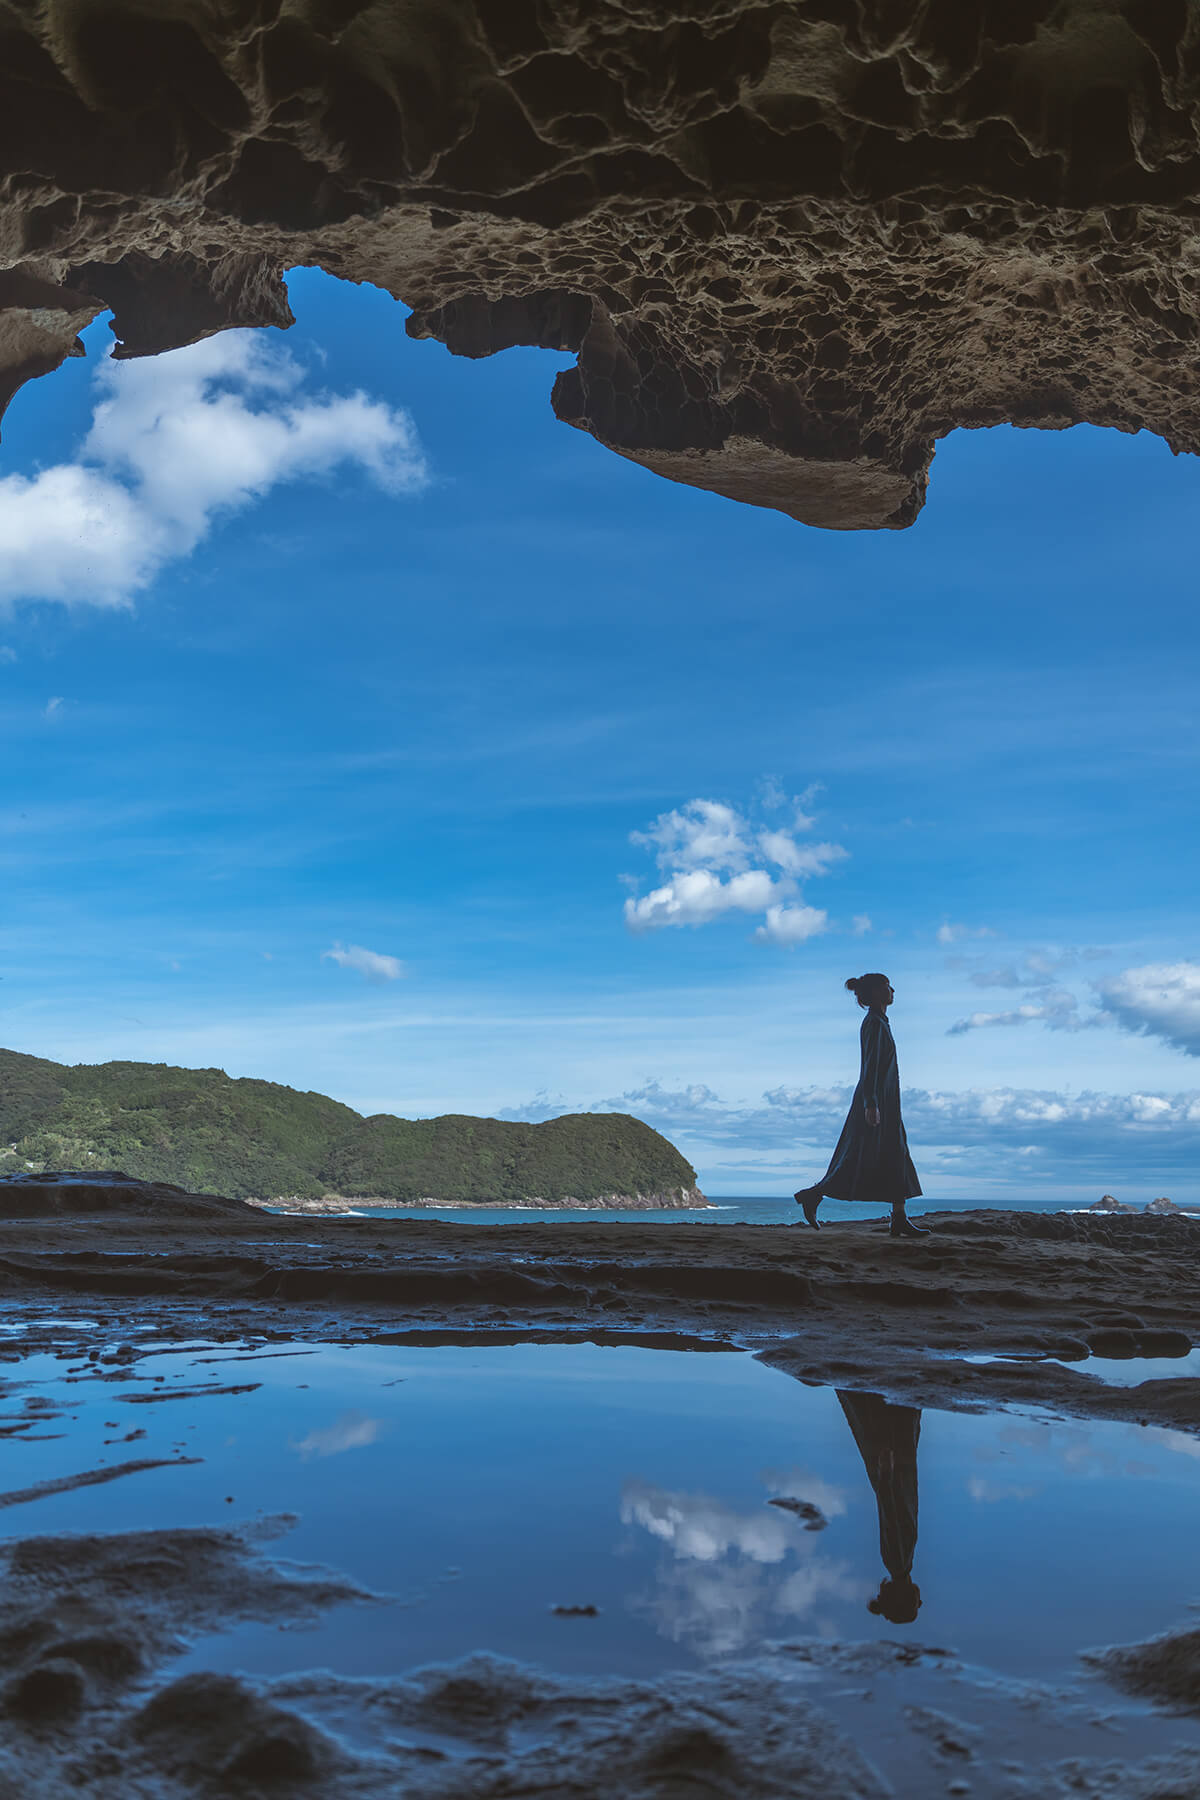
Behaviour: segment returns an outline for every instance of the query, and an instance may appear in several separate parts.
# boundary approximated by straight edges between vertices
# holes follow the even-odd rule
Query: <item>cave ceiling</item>
[[[1103,425],[1158,433],[1176,452],[1200,448],[1200,0],[313,0],[0,0],[0,401],[79,351],[78,332],[111,309],[118,357],[153,355],[229,327],[289,324],[283,270],[302,264],[384,288],[412,309],[406,330],[471,358],[526,344],[575,353],[551,392],[556,416],[661,475],[834,529],[906,527],[922,508],[935,442],[955,427]]]

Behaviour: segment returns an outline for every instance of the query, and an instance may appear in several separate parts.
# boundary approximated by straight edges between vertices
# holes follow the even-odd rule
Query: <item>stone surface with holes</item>
[[[281,270],[300,263],[383,286],[414,309],[407,328],[469,357],[528,343],[577,353],[552,392],[557,416],[660,474],[836,529],[909,525],[922,505],[935,440],[955,427],[1090,423],[1157,432],[1177,451],[1200,448],[1200,204],[1200,10],[1188,0],[778,0],[167,0],[9,0],[0,17],[0,401],[71,354],[83,323],[111,307],[120,356],[149,355],[230,326],[289,323]]]

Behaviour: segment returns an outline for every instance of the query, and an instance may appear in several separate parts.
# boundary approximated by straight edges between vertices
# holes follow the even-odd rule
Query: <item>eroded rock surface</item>
[[[289,323],[281,269],[303,263],[382,286],[415,309],[407,328],[471,357],[530,343],[577,353],[552,394],[558,416],[660,474],[836,529],[908,525],[921,506],[935,440],[957,426],[1099,424],[1158,432],[1176,451],[1200,448],[1200,14],[1188,0],[916,0],[462,0],[172,0],[168,6],[11,0],[0,16],[0,400],[71,353],[81,324],[111,306],[120,356],[151,354],[231,326]]]

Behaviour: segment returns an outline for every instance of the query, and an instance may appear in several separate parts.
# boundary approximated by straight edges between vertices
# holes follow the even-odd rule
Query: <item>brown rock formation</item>
[[[1176,451],[1200,449],[1200,203],[1200,10],[1184,0],[559,0],[7,0],[0,12],[0,307],[0,399],[71,352],[80,324],[111,306],[121,355],[150,354],[232,325],[289,323],[280,270],[301,263],[383,286],[415,309],[407,328],[471,357],[532,343],[578,352],[552,394],[558,416],[661,474],[835,528],[907,526],[921,506],[935,440],[954,428],[1002,423],[1058,428],[1081,421],[1160,433]]]

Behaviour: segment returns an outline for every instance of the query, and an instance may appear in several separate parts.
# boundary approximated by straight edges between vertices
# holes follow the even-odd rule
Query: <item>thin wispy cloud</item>
[[[314,1457],[321,1458],[342,1454],[349,1450],[366,1447],[377,1441],[381,1433],[383,1422],[358,1410],[351,1410],[342,1414],[328,1427],[313,1430],[291,1446],[306,1461]]]
[[[1040,1023],[1054,1030],[1076,1031],[1108,1023],[1107,1018],[1101,1012],[1083,1013],[1076,995],[1068,989],[1049,989],[1041,991],[1039,998],[1026,1001],[1017,1007],[995,1012],[975,1011],[955,1021],[948,1029],[948,1035],[959,1035],[979,1029],[1016,1027],[1033,1023]]]
[[[963,969],[974,987],[1024,989],[1020,1004],[997,1010],[974,1010],[955,1020],[948,1028],[948,1036],[995,1028],[1006,1029],[1038,1024],[1052,1030],[1072,1031],[1111,1027],[1156,1039],[1190,1056],[1200,1056],[1200,964],[1187,961],[1130,968],[1107,977],[1086,982],[1082,994],[1054,979],[1079,964],[1111,954],[1098,947],[1027,951],[1014,962],[996,967],[972,965],[964,958],[950,958],[947,965]]]
[[[970,939],[992,938],[998,935],[994,930],[986,926],[978,926],[972,927],[962,923],[944,920],[937,930],[936,937],[938,943],[947,946]]]
[[[65,704],[64,696],[52,696],[46,703],[43,709],[43,716],[46,721],[51,722],[59,716]]]
[[[322,953],[322,960],[331,961],[342,968],[356,971],[371,985],[382,985],[402,978],[407,974],[404,963],[392,955],[374,951],[359,945],[344,945],[336,942],[333,947]]]
[[[754,936],[757,941],[793,946],[829,929],[828,913],[804,903],[800,881],[821,876],[849,854],[840,844],[802,841],[815,822],[802,808],[807,795],[792,802],[791,818],[786,826],[759,820],[724,802],[699,797],[660,815],[648,828],[631,833],[631,843],[652,852],[663,880],[645,895],[631,895],[624,903],[625,924],[634,932],[705,925],[732,914],[763,915]],[[774,813],[784,804],[774,786],[768,789],[763,806]]]
[[[221,333],[200,343],[150,359],[101,363],[94,378],[98,397],[89,431],[74,460],[0,479],[0,605],[36,599],[108,607],[126,606],[170,562],[190,555],[221,518],[260,500],[282,482],[327,477],[348,466],[392,495],[412,494],[427,484],[429,473],[409,414],[357,392],[342,395],[306,392],[306,371],[281,347],[249,331]]]

